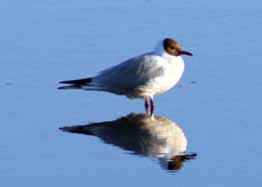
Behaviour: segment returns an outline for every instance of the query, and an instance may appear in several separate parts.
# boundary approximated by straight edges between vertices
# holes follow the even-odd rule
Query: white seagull
[[[184,62],[181,55],[187,55],[192,56],[192,53],[185,51],[181,49],[178,42],[169,38],[167,38],[162,41],[159,49],[127,60],[117,65],[102,71],[96,76],[82,79],[61,81],[60,83],[70,85],[59,87],[59,89],[78,89],[100,91],[104,91],[120,95],[124,95],[130,98],[141,98],[145,99],[145,104],[146,112],[152,115],[155,107],[153,97],[163,93],[175,86],[182,76],[184,69]]]

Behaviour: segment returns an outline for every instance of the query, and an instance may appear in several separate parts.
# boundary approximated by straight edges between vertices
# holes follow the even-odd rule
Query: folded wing
[[[103,71],[97,76],[93,78],[93,81],[95,85],[102,86],[114,89],[114,88],[125,89],[134,89],[140,86],[142,86],[146,84],[156,78],[160,76],[164,73],[164,69],[162,64],[157,61],[156,58],[151,55],[141,55],[143,56],[136,57],[128,60],[118,65]]]

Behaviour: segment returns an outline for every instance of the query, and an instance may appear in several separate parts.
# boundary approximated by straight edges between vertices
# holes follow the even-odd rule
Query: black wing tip
[[[92,78],[86,78],[82,79],[72,80],[61,81],[58,83],[63,84],[71,84],[80,85],[87,84],[92,82]]]
[[[58,83],[63,84],[67,84],[67,81],[61,81]]]
[[[72,82],[74,81],[72,80],[73,81],[70,80],[68,81],[60,81],[59,84],[74,84]]]
[[[74,133],[83,134],[90,135],[94,135],[94,133],[93,133],[88,129],[86,125],[82,125],[84,126],[69,126],[61,127],[58,129],[64,132]]]

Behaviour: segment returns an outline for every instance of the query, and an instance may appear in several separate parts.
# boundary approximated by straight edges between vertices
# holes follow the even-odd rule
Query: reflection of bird
[[[140,155],[158,158],[162,166],[163,166],[167,169],[174,170],[178,170],[182,165],[184,161],[195,157],[197,155],[186,155],[187,141],[181,128],[171,121],[162,117],[155,116],[151,116],[144,114],[130,114],[125,117],[120,118],[113,121],[109,121],[97,123],[92,123],[87,125],[66,127],[61,128],[61,130],[73,133],[77,133],[96,136],[102,139],[106,143],[112,144],[121,148],[132,152]]]
[[[70,84],[67,86],[59,87],[59,89],[79,89],[88,90],[105,91],[121,95],[125,95],[130,98],[145,98],[145,103],[146,111],[151,113],[152,114],[154,110],[153,96],[161,94],[165,92],[177,84],[183,73],[184,67],[184,62],[181,55],[193,55],[189,52],[182,50],[176,41],[172,39],[164,39],[161,43],[160,49],[127,60],[120,64],[105,70],[96,76],[82,79],[62,81],[59,83]]]

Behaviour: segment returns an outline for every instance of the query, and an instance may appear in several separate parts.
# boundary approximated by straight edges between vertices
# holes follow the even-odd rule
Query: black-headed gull
[[[193,56],[190,52],[185,51],[181,49],[177,41],[167,38],[162,41],[159,49],[127,60],[117,65],[100,72],[97,76],[82,79],[61,81],[60,83],[69,85],[58,88],[61,89],[77,89],[101,91],[109,92],[120,95],[124,95],[130,98],[145,98],[145,106],[147,113],[148,113],[153,114],[154,110],[154,104],[153,97],[163,93],[175,86],[183,74],[184,68],[184,62],[181,55],[186,55]]]
[[[171,170],[180,170],[185,161],[196,158],[197,153],[187,153],[187,140],[183,130],[174,122],[160,116],[156,116],[152,117],[148,115],[132,113],[112,121],[106,121],[91,123],[84,125],[70,126],[59,128],[63,131],[88,135],[99,137],[105,143],[111,144],[138,155],[146,156],[159,159],[159,163],[166,169]]]

